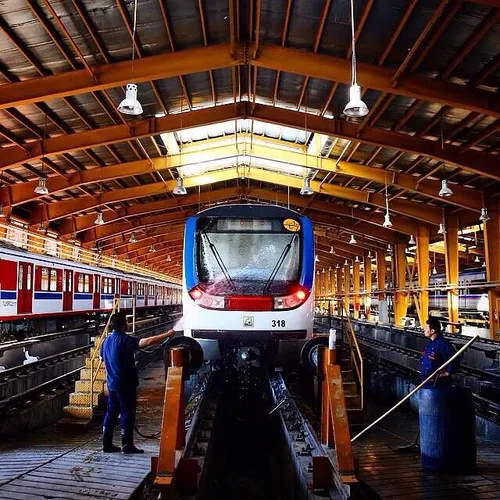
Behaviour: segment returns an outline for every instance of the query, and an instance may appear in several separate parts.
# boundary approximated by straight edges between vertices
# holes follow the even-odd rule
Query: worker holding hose
[[[451,343],[441,335],[441,324],[438,318],[434,317],[428,317],[424,331],[424,336],[430,340],[422,354],[421,363],[421,380],[423,381],[455,354],[455,350]],[[457,367],[455,363],[450,363],[434,377],[425,384],[424,388],[438,388],[449,387],[452,383],[451,374],[457,371]]]
[[[113,433],[119,414],[121,423],[122,435],[122,444],[121,451],[126,454],[143,453],[143,450],[136,448],[133,442],[133,434],[136,412],[136,395],[138,383],[138,375],[135,363],[134,354],[136,350],[159,344],[179,330],[175,327],[166,332],[158,335],[140,339],[126,334],[127,324],[125,312],[121,311],[114,314],[110,321],[111,334],[106,337],[101,347],[100,354],[106,368],[106,381],[108,392],[107,409],[103,426],[103,452],[117,452],[121,449],[113,444]]]

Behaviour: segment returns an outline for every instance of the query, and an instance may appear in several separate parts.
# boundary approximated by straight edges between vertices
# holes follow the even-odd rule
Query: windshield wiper
[[[274,281],[280,268],[289,252],[291,248],[294,239],[298,235],[294,234],[291,239],[289,243],[285,246],[268,279],[263,289],[262,293],[266,293]]]
[[[210,249],[226,280],[234,291],[235,285],[216,247],[210,240],[206,232],[201,231],[201,233],[206,239],[208,243]]]

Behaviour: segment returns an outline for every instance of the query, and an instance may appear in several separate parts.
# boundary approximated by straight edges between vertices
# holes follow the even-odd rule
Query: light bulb
[[[478,255],[476,255],[474,261],[474,263],[480,263],[480,260]]]
[[[100,210],[97,214],[96,218],[94,222],[95,225],[104,225],[105,223],[105,221],[103,219],[103,215],[101,211]]]
[[[39,177],[38,182],[38,184],[34,190],[34,193],[40,195],[47,195],[49,192],[46,186],[46,179],[42,177]]]
[[[301,195],[309,196],[314,194],[314,192],[310,185],[310,180],[308,177],[304,177],[303,180],[303,184],[301,189],[300,192]]]
[[[344,109],[344,114],[350,117],[354,117],[354,118],[366,116],[369,112],[367,105],[361,100],[361,89],[359,85],[353,83],[349,90],[349,101],[346,105]]]
[[[481,221],[486,222],[490,220],[491,218],[488,213],[488,211],[486,207],[482,207],[481,209],[481,213],[479,219]]]
[[[414,236],[415,235],[411,234],[409,242],[409,245],[415,245],[416,243],[414,237]]]
[[[334,248],[332,245],[329,252],[331,254],[335,254]]]
[[[143,109],[140,103],[137,98],[137,85],[129,82],[126,86],[126,94],[125,99],[121,101],[120,105],[118,107],[118,111],[124,114],[133,116],[137,116],[143,114]]]
[[[440,222],[439,227],[437,234],[442,235],[446,234],[446,230],[443,223],[441,223]]]
[[[453,191],[449,188],[447,184],[447,180],[443,179],[441,185],[442,183],[442,186],[439,192],[439,196],[442,197],[448,197],[452,195],[453,195]]]
[[[357,244],[357,242],[353,234],[352,233],[349,241],[350,244]]]
[[[391,228],[393,225],[390,219],[390,215],[389,212],[386,212],[384,218],[383,227],[386,228]]]
[[[174,195],[185,195],[187,194],[187,190],[186,189],[183,185],[183,181],[182,177],[178,177],[176,183],[176,185],[172,192],[173,192]]]

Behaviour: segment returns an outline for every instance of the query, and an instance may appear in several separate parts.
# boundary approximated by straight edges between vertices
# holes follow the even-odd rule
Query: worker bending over
[[[438,318],[434,317],[428,317],[424,331],[424,336],[430,340],[426,346],[421,358],[421,380],[423,381],[428,377],[455,354],[455,350],[451,343],[441,335],[441,324]],[[440,371],[435,377],[425,384],[424,388],[436,388],[449,387],[452,383],[451,374],[456,372],[458,367],[453,361]]]
[[[136,413],[136,395],[138,383],[138,375],[135,363],[134,354],[136,350],[159,344],[164,340],[174,334],[176,330],[171,329],[165,333],[150,337],[141,339],[126,334],[127,323],[125,312],[121,311],[112,316],[110,322],[111,334],[105,338],[100,350],[100,354],[106,368],[106,380],[108,391],[107,409],[103,426],[103,452],[117,452],[121,449],[113,444],[113,432],[119,415],[120,415],[122,434],[122,446],[121,451],[128,454],[133,453],[143,453],[143,450],[136,448],[133,442],[133,435]]]

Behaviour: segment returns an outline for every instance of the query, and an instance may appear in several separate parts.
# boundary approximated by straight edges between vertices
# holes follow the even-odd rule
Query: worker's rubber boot
[[[113,427],[105,426],[103,428],[103,452],[108,453],[119,452],[120,448],[114,445],[112,441],[113,441]]]
[[[121,451],[125,454],[139,454],[144,453],[144,450],[136,448],[133,442],[133,427],[132,429],[128,429],[123,432],[122,437],[122,446]]]

